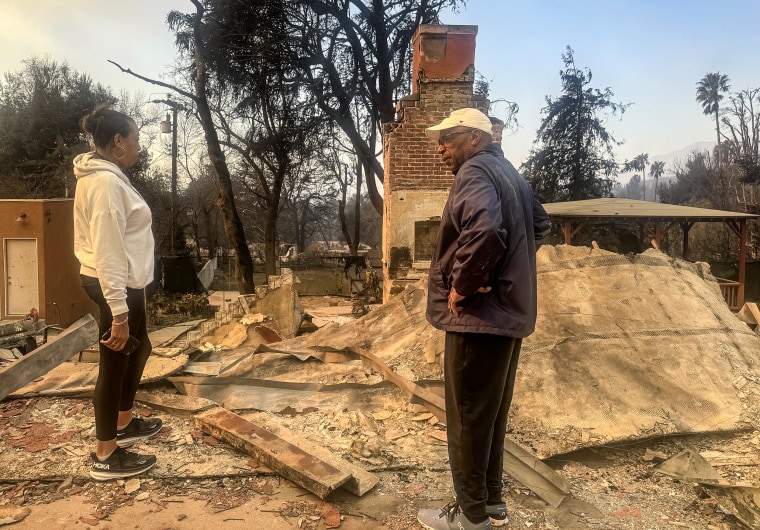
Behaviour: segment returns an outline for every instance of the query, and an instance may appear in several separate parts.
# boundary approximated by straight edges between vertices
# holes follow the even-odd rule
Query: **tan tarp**
[[[581,446],[673,433],[731,430],[741,427],[756,412],[733,382],[745,378],[756,386],[760,372],[760,339],[729,310],[707,265],[674,260],[654,249],[630,257],[582,247],[559,246],[542,248],[538,256],[539,286],[539,318],[536,332],[525,344],[517,384],[513,427],[526,442],[535,433],[534,446],[543,454],[571,450]]]

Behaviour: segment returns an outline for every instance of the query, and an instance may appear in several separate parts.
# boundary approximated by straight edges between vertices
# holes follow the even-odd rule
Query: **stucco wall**
[[[26,316],[16,311],[8,315],[8,265],[6,251],[8,240],[23,239],[36,241],[37,255],[36,273],[38,293],[36,303],[27,310],[37,309],[40,318],[44,318],[48,324],[67,326],[85,314],[94,312],[97,307],[90,301],[82,290],[79,274],[79,264],[73,253],[73,199],[43,199],[37,200],[0,200],[0,269],[2,273],[0,284],[0,320],[18,320]],[[33,267],[34,263],[22,264]]]

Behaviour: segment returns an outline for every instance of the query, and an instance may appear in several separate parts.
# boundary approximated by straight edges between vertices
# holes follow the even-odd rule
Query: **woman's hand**
[[[122,351],[126,345],[129,334],[128,313],[123,313],[113,317],[110,337],[108,339],[99,341],[104,345],[110,349],[116,351]]]

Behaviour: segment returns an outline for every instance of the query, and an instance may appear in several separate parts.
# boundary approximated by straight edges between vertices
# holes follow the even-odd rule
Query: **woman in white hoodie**
[[[154,265],[154,241],[151,228],[152,220],[150,208],[131,183],[124,171],[136,163],[140,149],[138,128],[131,117],[101,105],[81,120],[82,129],[92,140],[96,150],[77,156],[74,161],[74,170],[77,180],[74,209],[75,254],[81,265],[82,285],[89,297],[99,305],[100,349],[99,373],[94,395],[96,431],[96,447],[92,455],[91,478],[105,480],[128,477],[149,470],[156,462],[155,455],[141,455],[122,449],[161,431],[162,423],[159,418],[142,418],[132,415],[134,398],[151,349],[146,327],[145,288],[153,279]]]

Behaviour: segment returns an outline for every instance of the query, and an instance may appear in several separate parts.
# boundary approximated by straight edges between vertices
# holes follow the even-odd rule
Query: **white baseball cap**
[[[433,140],[438,141],[441,131],[449,129],[458,126],[462,126],[480,130],[492,135],[492,125],[490,119],[482,112],[474,108],[464,108],[452,111],[448,117],[438,124],[426,129],[426,135]]]

